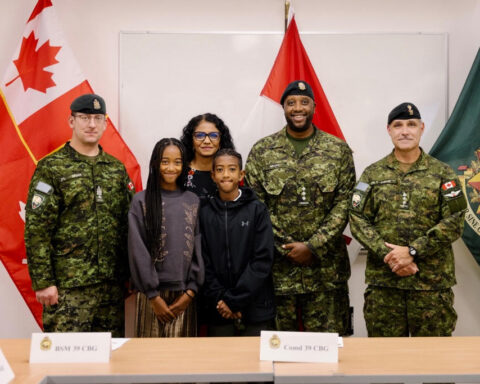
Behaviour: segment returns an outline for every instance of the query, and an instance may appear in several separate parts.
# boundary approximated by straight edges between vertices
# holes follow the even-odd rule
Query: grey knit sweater
[[[128,216],[129,221],[128,248],[130,270],[134,288],[145,294],[149,299],[159,295],[160,290],[180,291],[190,289],[197,292],[204,280],[204,266],[201,254],[201,242],[198,223],[199,198],[193,193],[188,191],[168,191],[162,190],[162,251],[160,255],[156,255],[156,262],[152,258],[146,245],[145,214],[145,192],[141,191],[134,196]]]

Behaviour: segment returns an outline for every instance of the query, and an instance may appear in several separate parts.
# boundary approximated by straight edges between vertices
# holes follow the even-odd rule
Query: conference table
[[[328,363],[320,364],[298,363],[275,363],[274,367],[275,383],[281,383],[434,383],[445,382],[468,383],[480,382],[480,337],[473,337],[389,338],[351,338],[344,338],[344,347],[339,349],[339,362],[334,364]]]
[[[259,361],[259,337],[239,338],[186,338],[164,339],[131,339],[113,352],[109,363],[69,363],[29,364],[30,339],[0,339],[0,347],[16,376],[12,383],[38,384],[63,383],[135,383],[188,382],[192,383],[209,382],[264,382],[287,383],[385,383],[458,382],[467,383],[480,382],[480,337],[424,338],[344,338],[344,347],[339,349],[339,363],[295,363]]]

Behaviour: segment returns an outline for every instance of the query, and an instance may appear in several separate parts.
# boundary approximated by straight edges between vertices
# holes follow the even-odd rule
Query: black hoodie
[[[223,319],[216,309],[216,305],[219,300],[223,300],[233,312],[241,311],[243,322],[247,324],[270,320],[275,316],[274,293],[271,272],[273,261],[273,235],[271,222],[266,206],[258,200],[254,192],[248,188],[241,188],[242,193],[239,199],[235,201],[222,201],[218,196],[210,197],[202,207],[200,213],[200,225],[202,236],[202,253],[205,265],[205,274],[204,293],[208,303],[208,320],[215,325],[233,321]]]

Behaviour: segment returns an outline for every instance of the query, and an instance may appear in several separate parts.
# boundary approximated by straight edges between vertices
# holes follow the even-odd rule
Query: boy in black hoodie
[[[200,210],[200,222],[202,237],[202,253],[205,264],[204,294],[208,303],[208,336],[259,336],[262,329],[272,329],[275,314],[273,286],[271,272],[273,261],[273,235],[271,223],[266,206],[258,200],[252,189],[238,186],[244,176],[241,155],[230,148],[217,151],[213,161],[212,177],[218,187],[218,194],[207,201]]]

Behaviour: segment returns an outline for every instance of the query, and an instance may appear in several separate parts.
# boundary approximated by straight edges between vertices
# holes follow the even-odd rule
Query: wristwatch
[[[408,246],[410,256],[415,257],[417,256],[417,250],[412,246]]]

